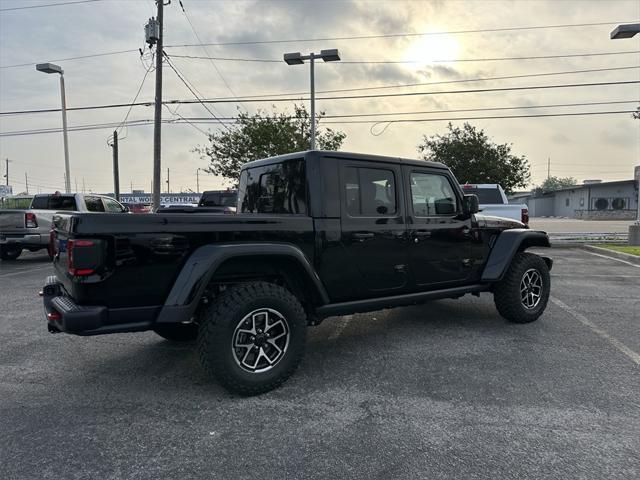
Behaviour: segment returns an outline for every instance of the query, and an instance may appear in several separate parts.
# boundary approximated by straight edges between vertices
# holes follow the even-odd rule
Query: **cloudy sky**
[[[165,7],[165,49],[176,67],[204,99],[294,92],[298,98],[308,89],[308,67],[275,62],[246,62],[185,58],[178,55],[280,60],[284,52],[338,48],[343,62],[317,65],[316,82],[318,91],[440,82],[429,85],[346,92],[331,95],[389,94],[640,80],[640,38],[610,41],[609,32],[619,23],[640,21],[640,0],[577,1],[547,0],[531,1],[248,1],[182,0],[186,16],[177,0]],[[143,26],[154,13],[153,0],[104,0],[42,8],[17,8],[72,0],[0,0],[0,112],[60,107],[57,77],[36,72],[33,64],[52,60],[64,67],[68,107],[132,102],[151,63],[148,52],[141,58],[138,48],[145,48]],[[416,147],[424,136],[444,133],[449,118],[634,110],[640,102],[640,84],[419,95],[318,101],[318,108],[330,115],[401,113],[392,117],[355,117],[332,120],[441,119],[437,121],[389,124],[345,123],[330,125],[348,133],[343,150],[399,156],[417,157]],[[640,122],[627,113],[600,115],[468,120],[498,142],[512,142],[514,153],[526,155],[532,166],[532,184],[538,184],[547,176],[547,158],[551,158],[551,175],[612,180],[632,178],[634,164],[640,163]],[[32,186],[43,191],[63,188],[63,153],[61,132],[15,136],[8,133],[61,127],[60,112],[0,116],[0,158],[10,158],[10,178],[16,192],[24,189],[24,173]],[[172,191],[195,189],[196,169],[207,165],[192,149],[207,142],[204,131],[222,128],[214,123],[167,123],[163,125],[163,171],[170,167]],[[111,152],[106,141],[114,126],[69,133],[72,185],[100,192],[112,191]],[[132,188],[150,190],[154,128],[150,125],[121,129],[120,152],[122,192]],[[127,108],[68,112],[69,126],[108,124],[124,120]],[[290,102],[243,103],[220,103],[210,107],[216,116],[234,116],[238,110],[293,110]],[[164,67],[164,99],[195,99],[170,67]],[[212,117],[201,104],[165,108],[164,119]],[[587,54],[608,52],[636,52],[623,54],[520,60],[486,60],[500,58]],[[143,85],[137,101],[153,101],[154,83],[152,70]],[[607,23],[589,26],[454,33],[471,30],[488,30],[587,23]],[[152,120],[153,108],[134,107],[127,120]],[[461,80],[578,71],[601,71],[466,82]],[[577,106],[450,112],[456,110],[554,105],[581,104]],[[223,180],[201,174],[201,188],[218,188]],[[72,60],[66,58],[123,51],[117,54]],[[387,35],[376,39],[343,39],[347,37]],[[181,47],[200,43],[237,44]],[[415,63],[346,63],[387,61]],[[591,105],[602,102],[629,102]]]

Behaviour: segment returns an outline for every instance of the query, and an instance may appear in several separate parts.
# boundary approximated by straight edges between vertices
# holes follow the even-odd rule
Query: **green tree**
[[[243,112],[238,114],[237,123],[226,130],[209,134],[209,144],[195,147],[194,151],[200,154],[201,158],[209,162],[207,172],[224,177],[234,182],[238,182],[241,166],[246,162],[262,158],[305,150],[309,149],[311,117],[304,106],[294,106],[294,114],[259,111],[253,115]],[[316,138],[316,147],[321,150],[338,150],[346,137],[345,133],[327,128],[321,129],[317,127]],[[316,120],[317,126],[324,114],[322,111]]]
[[[573,186],[578,184],[577,180],[572,177],[562,177],[550,176],[542,182],[542,184],[538,186],[533,190],[537,191],[541,191],[545,192]]]
[[[484,131],[477,129],[469,123],[464,123],[463,128],[455,127],[449,122],[448,131],[445,135],[424,136],[423,141],[417,148],[423,159],[441,162],[450,168],[460,182],[477,183],[493,183],[500,184],[507,193],[511,193],[515,188],[527,186],[530,176],[530,168],[526,157],[511,154],[511,144],[497,144],[491,141]]]

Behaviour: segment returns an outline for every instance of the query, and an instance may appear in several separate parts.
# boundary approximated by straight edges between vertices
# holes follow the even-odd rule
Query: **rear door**
[[[439,169],[422,168],[411,166],[403,166],[403,173],[405,178],[407,205],[407,227],[409,244],[407,251],[416,289],[421,290],[451,286],[462,283],[470,277],[473,264],[471,257],[472,251],[472,240],[471,219],[462,217],[462,199],[450,175]]]
[[[340,166],[341,194],[341,243],[353,265],[359,273],[360,285],[356,289],[368,295],[385,293],[396,294],[406,290],[409,284],[406,251],[406,232],[404,200],[402,196],[402,179],[400,165],[370,162],[342,160]]]

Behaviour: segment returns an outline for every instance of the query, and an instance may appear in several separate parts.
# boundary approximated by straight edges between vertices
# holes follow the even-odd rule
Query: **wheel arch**
[[[495,242],[484,268],[481,278],[482,282],[496,282],[502,279],[513,258],[516,253],[524,251],[532,247],[551,247],[547,232],[524,229],[511,229],[502,231]],[[550,270],[552,266],[552,260],[547,257],[542,257]]]
[[[261,243],[257,244],[218,244],[202,246],[195,250],[184,265],[175,282],[156,321],[158,323],[174,323],[188,321],[193,315],[207,286],[213,281],[226,279],[247,280],[274,275],[281,277],[294,294],[316,305],[321,305],[329,302],[329,298],[321,281],[305,254],[296,245],[281,243]]]

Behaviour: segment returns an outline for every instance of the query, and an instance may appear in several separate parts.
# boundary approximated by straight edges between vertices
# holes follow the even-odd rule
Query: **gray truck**
[[[125,213],[129,210],[113,198],[94,194],[39,194],[34,196],[27,208],[21,209],[10,208],[16,203],[4,202],[8,208],[0,209],[0,260],[16,260],[25,249],[34,252],[44,249],[48,249],[52,218],[57,213],[65,212],[84,213]]]

